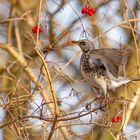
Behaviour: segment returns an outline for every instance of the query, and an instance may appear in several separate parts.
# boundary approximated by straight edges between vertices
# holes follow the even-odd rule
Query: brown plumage
[[[108,90],[109,89],[113,89],[124,84],[129,82],[130,80],[126,78],[119,76],[119,68],[125,56],[124,53],[124,51],[120,49],[111,48],[107,48],[95,49],[95,48],[92,43],[92,42],[86,39],[82,39],[84,40],[75,41],[71,41],[76,44],[81,48],[82,52],[81,60],[80,62],[80,66],[81,72],[82,74],[89,84],[93,86],[94,88],[99,90],[100,88],[106,95]]]
[[[108,48],[103,48],[101,49],[97,49],[91,50],[90,55],[90,59],[88,60],[94,63],[93,61],[96,59],[99,59],[101,62],[106,68],[113,76],[118,77],[119,67],[122,61],[123,57],[123,53],[122,51],[118,49]]]

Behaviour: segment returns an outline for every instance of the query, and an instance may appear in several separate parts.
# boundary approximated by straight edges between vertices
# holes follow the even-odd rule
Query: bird
[[[106,96],[109,90],[114,90],[122,85],[129,83],[131,81],[130,79],[119,75],[119,70],[121,65],[123,61],[126,57],[126,55],[124,51],[120,49],[114,48],[95,48],[93,44],[90,40],[86,39],[82,39],[77,41],[76,40],[72,40],[71,42],[78,45],[80,48],[82,52],[81,58],[80,61],[80,67],[81,73],[87,82],[92,86],[96,93],[96,94],[101,93],[105,94]]]

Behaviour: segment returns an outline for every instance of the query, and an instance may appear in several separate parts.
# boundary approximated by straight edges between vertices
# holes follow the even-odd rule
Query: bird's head
[[[93,43],[90,41],[86,39],[81,39],[83,40],[75,41],[74,40],[72,41],[71,42],[78,45],[81,49],[83,53],[87,53],[92,49],[94,49]]]

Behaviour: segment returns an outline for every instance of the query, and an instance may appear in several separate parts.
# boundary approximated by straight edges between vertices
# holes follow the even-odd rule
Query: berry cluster
[[[86,15],[91,16],[96,13],[96,9],[91,6],[88,4],[86,6],[81,9],[81,13],[84,14],[88,14]]]
[[[37,33],[39,27],[39,33],[42,33],[43,31],[43,29],[37,25],[36,25],[32,27],[32,31],[33,33]]]
[[[118,123],[121,119],[122,117],[123,116],[119,115],[117,116],[113,118],[112,119],[113,124],[114,123]]]

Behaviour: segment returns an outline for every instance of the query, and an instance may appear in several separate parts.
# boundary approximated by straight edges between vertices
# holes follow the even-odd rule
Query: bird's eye
[[[83,41],[79,43],[82,45],[84,45],[87,44]]]

